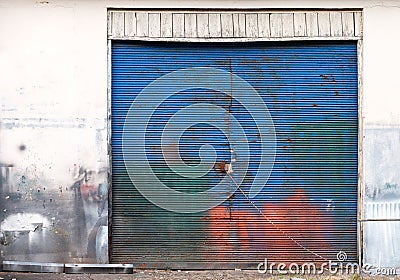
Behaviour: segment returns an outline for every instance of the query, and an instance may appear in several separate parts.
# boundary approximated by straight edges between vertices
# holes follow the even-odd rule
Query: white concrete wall
[[[1,75],[0,98],[1,102],[0,163],[12,165],[9,181],[3,188],[12,195],[4,194],[9,199],[0,201],[1,212],[5,217],[5,223],[10,215],[21,213],[36,213],[53,220],[52,227],[47,233],[47,240],[41,243],[41,247],[27,251],[22,248],[32,247],[20,238],[5,238],[8,245],[1,248],[2,254],[9,259],[39,261],[63,261],[88,262],[105,261],[104,256],[94,256],[95,248],[88,249],[88,244],[96,241],[96,234],[106,221],[98,216],[97,196],[90,196],[83,198],[72,189],[74,182],[83,178],[84,170],[92,172],[92,176],[81,184],[90,185],[96,192],[100,183],[107,183],[107,132],[106,128],[107,110],[107,46],[106,33],[107,19],[105,6],[98,7],[94,1],[61,1],[57,2],[37,1],[0,1],[0,49]],[[8,230],[8,235],[18,236],[18,228],[14,232]],[[102,217],[107,216],[107,206],[101,210]]]
[[[2,83],[0,85],[1,107],[0,116],[6,124],[12,119],[43,118],[50,119],[52,123],[72,123],[76,126],[84,123],[85,127],[102,129],[107,115],[107,49],[106,36],[107,16],[106,11],[107,7],[141,8],[164,7],[211,8],[315,8],[364,7],[364,46],[363,85],[365,127],[372,125],[400,125],[400,116],[398,91],[400,80],[397,76],[400,59],[398,52],[400,44],[398,29],[400,22],[400,9],[395,6],[400,5],[400,1],[331,1],[236,1],[38,1],[9,1],[1,0],[0,5],[0,54]],[[18,135],[4,135],[0,142],[2,162],[21,162],[21,154],[15,146],[26,142],[27,151],[35,150],[38,157],[22,160],[27,164],[39,161],[46,162],[48,158],[63,157],[77,163],[84,158],[91,161],[106,161],[105,153],[95,156],[92,150],[82,149],[76,152],[77,142],[81,146],[93,147],[93,134],[81,133],[72,134],[66,130],[58,129],[54,135],[43,135],[38,132]],[[55,140],[59,145],[48,145]],[[32,126],[36,120],[29,120]],[[38,136],[43,141],[36,141]]]
[[[383,4],[372,5],[364,9],[363,98],[364,132],[364,167],[365,205],[365,219],[399,219],[400,215],[395,206],[400,200],[400,83],[398,67],[400,63],[400,34],[398,30],[400,23],[400,0],[395,3],[385,3],[383,0]],[[376,222],[368,221],[364,223],[364,261],[377,266],[400,267],[400,241],[399,237],[400,222],[380,221]],[[371,208],[372,203],[383,206]]]
[[[62,158],[64,162],[79,163],[84,160],[88,162],[105,161],[105,155],[96,155],[96,150],[83,148],[95,147],[94,129],[104,129],[107,112],[107,66],[107,47],[104,34],[106,27],[106,16],[103,9],[92,8],[84,3],[79,4],[71,2],[42,4],[38,1],[4,1],[0,3],[1,33],[2,39],[0,44],[1,78],[1,116],[4,126],[13,120],[21,124],[32,132],[1,135],[1,162],[24,164],[29,165],[40,162],[44,165],[51,164],[56,160]],[[93,130],[62,129],[64,124],[73,127],[84,126]],[[21,154],[17,148],[19,144],[26,144],[26,151]],[[31,151],[37,156],[23,157]],[[49,130],[40,130],[46,127],[55,127]],[[95,164],[90,164],[90,168],[95,168]],[[52,172],[61,172],[64,170],[53,170]],[[43,171],[49,172],[47,168]]]
[[[376,129],[395,129],[398,133],[400,126],[400,83],[398,67],[400,63],[400,34],[398,30],[400,23],[400,1],[340,1],[336,0],[316,1],[312,0],[304,1],[293,0],[277,1],[272,0],[258,1],[209,0],[203,1],[151,1],[127,1],[115,0],[103,1],[85,0],[81,1],[31,0],[0,0],[0,118],[2,124],[0,134],[0,164],[13,164],[12,171],[14,175],[12,184],[20,183],[18,175],[33,172],[39,185],[47,185],[49,189],[56,191],[72,184],[77,166],[98,172],[103,168],[107,168],[107,141],[106,137],[107,105],[107,8],[276,8],[364,8],[363,76],[362,103],[365,136],[371,139],[364,144],[365,158],[366,184],[378,189],[388,183],[395,186],[393,192],[400,193],[398,157],[400,153],[400,145],[394,145],[391,138],[393,133],[380,134]],[[376,176],[372,172],[376,167],[388,174]],[[103,173],[95,183],[106,181]],[[369,152],[374,149],[385,151],[381,153]],[[400,265],[386,262],[382,265]],[[372,251],[381,249],[369,247]],[[24,191],[29,194],[29,188]]]
[[[364,101],[363,105],[365,126],[366,130],[374,126],[400,127],[400,81],[398,68],[400,64],[400,56],[398,55],[400,47],[400,35],[399,31],[400,21],[400,1],[397,1],[397,5],[379,5],[364,9],[364,38],[363,89]]]

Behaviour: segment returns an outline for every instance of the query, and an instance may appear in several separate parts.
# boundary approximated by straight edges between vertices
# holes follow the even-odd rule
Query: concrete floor
[[[60,280],[115,280],[141,279],[146,280],[152,279],[163,280],[193,279],[200,280],[212,280],[227,279],[240,280],[238,279],[249,280],[267,279],[276,280],[299,280],[303,279],[324,280],[350,280],[373,279],[400,279],[400,276],[391,277],[385,276],[374,277],[368,276],[361,277],[358,275],[331,275],[327,274],[321,275],[299,275],[295,276],[285,275],[279,275],[261,274],[256,271],[230,271],[224,270],[202,271],[171,271],[147,270],[145,271],[135,271],[134,274],[76,274],[56,274],[24,273],[0,272],[0,280],[51,280],[55,279]]]

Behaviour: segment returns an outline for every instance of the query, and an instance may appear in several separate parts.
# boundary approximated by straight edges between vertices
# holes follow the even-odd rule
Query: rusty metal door
[[[358,94],[357,51],[356,42],[233,43],[229,44],[199,43],[144,43],[115,41],[112,45],[112,93],[111,97],[112,121],[112,194],[111,261],[115,263],[132,263],[141,268],[254,268],[265,259],[271,262],[316,262],[335,261],[339,251],[346,252],[348,261],[357,261],[357,192]],[[211,196],[209,190],[220,183],[227,193],[225,199],[204,208],[204,192]],[[267,147],[274,151],[270,170],[266,168],[263,153],[264,141],[269,141]],[[240,147],[238,153],[247,153],[248,165],[243,164],[240,157],[233,159],[233,146]],[[255,193],[251,194],[254,183],[262,177],[267,179]],[[245,84],[249,92],[232,89],[236,82]],[[219,78],[230,78],[232,83],[230,90]],[[185,173],[187,169],[196,170],[198,176],[190,176]],[[198,168],[203,162],[203,155],[209,169]],[[175,199],[174,194],[185,194],[184,199]],[[193,114],[179,114],[189,107]],[[165,186],[165,192],[156,188],[160,185]],[[273,126],[266,129],[263,122]],[[258,95],[254,100],[249,94]]]

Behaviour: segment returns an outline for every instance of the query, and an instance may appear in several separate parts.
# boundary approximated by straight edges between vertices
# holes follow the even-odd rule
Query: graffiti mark
[[[269,259],[274,260],[290,259],[291,260],[304,260],[316,257],[298,247],[295,243],[286,237],[268,222],[254,209],[250,206],[245,208],[237,208],[226,206],[217,206],[209,211],[209,227],[210,245],[223,254],[227,255],[233,252],[242,250],[258,252]],[[316,209],[311,200],[306,196],[303,190],[298,189],[294,194],[283,201],[279,203],[265,203],[262,207],[262,211],[268,218],[278,225],[280,229],[296,240],[301,241],[302,245],[320,250],[327,250],[330,246],[326,233],[332,218],[328,211],[323,211]],[[286,256],[281,256],[283,251]]]
[[[74,175],[75,180],[71,186],[70,189],[74,191],[74,211],[76,215],[76,220],[75,230],[77,234],[76,242],[81,245],[81,248],[86,248],[86,257],[94,259],[94,258],[98,261],[107,262],[108,256],[107,250],[104,250],[104,236],[99,236],[105,233],[103,227],[107,227],[108,207],[107,208],[108,194],[108,188],[105,182],[105,177],[107,173],[107,169],[102,169],[95,171],[75,166],[77,169],[75,176]],[[99,253],[103,254],[105,251],[107,255],[98,256]]]
[[[97,247],[96,245],[99,238],[99,235],[101,227],[107,227],[107,216],[102,216],[104,217],[99,218],[96,223],[93,227],[88,236],[87,255],[87,257],[92,258],[96,258],[96,253]]]

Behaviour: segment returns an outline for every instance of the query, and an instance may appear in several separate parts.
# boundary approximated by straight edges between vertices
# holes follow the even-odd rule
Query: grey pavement
[[[153,270],[140,270],[135,272],[132,274],[78,274],[32,273],[0,272],[0,280],[51,280],[55,279],[60,280],[98,280],[102,279],[107,280],[117,280],[140,279],[146,280],[150,279],[165,280],[174,280],[183,279],[214,280],[227,279],[240,280],[238,279],[249,280],[267,279],[276,280],[300,280],[304,279],[309,280],[350,280],[373,279],[400,279],[400,276],[394,276],[388,277],[384,276],[374,277],[361,277],[357,274],[353,275],[296,275],[279,275],[261,274],[256,271],[244,271],[222,270],[194,271],[175,271]]]

